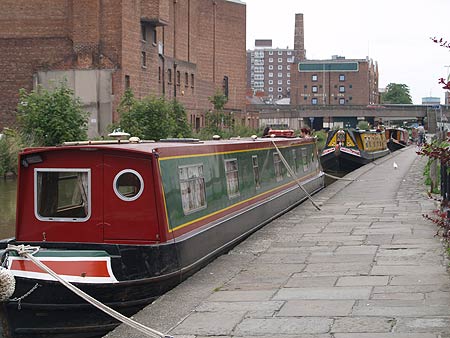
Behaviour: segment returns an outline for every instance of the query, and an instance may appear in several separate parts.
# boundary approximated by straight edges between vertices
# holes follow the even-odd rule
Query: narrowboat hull
[[[272,220],[302,202],[306,197],[304,192],[295,184],[290,185],[260,201],[198,229],[193,233],[188,233],[164,244],[148,245],[138,245],[79,243],[55,243],[45,242],[25,243],[39,246],[44,250],[102,251],[110,258],[111,270],[117,282],[105,283],[73,283],[79,288],[100,301],[127,316],[132,315],[197,271],[219,255],[223,253]],[[16,289],[12,298],[23,297],[38,284],[37,288],[19,302],[11,301],[2,304],[1,310],[3,317],[5,337],[25,338],[86,338],[101,337],[120,323],[86,302],[57,282],[36,278],[16,277]],[[302,184],[311,195],[324,187],[323,174],[313,176]],[[10,242],[10,244],[22,244],[17,242]]]
[[[360,155],[350,152],[351,151],[346,152],[341,149],[339,150],[334,150],[334,151],[321,156],[321,162],[322,168],[326,171],[349,172],[357,169],[377,159],[385,156],[389,154],[389,150],[385,150],[376,152],[368,153],[361,152]]]
[[[386,156],[390,152],[386,145],[386,140],[383,133],[371,131],[338,130],[340,131],[331,131],[328,136],[325,147],[322,152],[320,159],[321,164],[324,171],[349,172],[382,157]]]

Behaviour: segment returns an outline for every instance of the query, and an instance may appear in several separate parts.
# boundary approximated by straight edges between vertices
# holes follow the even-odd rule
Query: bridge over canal
[[[429,106],[425,105],[394,105],[390,104],[376,105],[335,105],[320,106],[312,105],[299,106],[289,105],[259,105],[247,105],[247,111],[254,112],[259,112],[260,125],[283,126],[294,129],[298,129],[306,125],[313,126],[314,129],[318,130],[336,123],[342,123],[346,126],[352,127],[356,127],[359,120],[365,120],[372,124],[382,121],[385,123],[391,121],[415,121],[428,123],[430,131],[433,131],[437,124],[441,122],[447,123],[448,118],[450,118],[450,105]]]

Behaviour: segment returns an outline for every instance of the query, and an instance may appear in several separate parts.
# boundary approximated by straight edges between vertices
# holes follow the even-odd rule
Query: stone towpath
[[[313,197],[323,208],[319,212],[307,201],[261,229],[227,254],[220,257],[202,270],[134,316],[139,322],[178,338],[268,338],[450,338],[450,277],[447,271],[448,264],[442,242],[436,236],[436,226],[421,216],[436,208],[436,202],[427,198],[422,173],[426,160],[415,154],[416,147],[410,147],[363,167],[346,176],[357,181],[338,180]],[[143,337],[140,333],[122,325],[106,337]],[[394,170],[394,160],[399,166]]]

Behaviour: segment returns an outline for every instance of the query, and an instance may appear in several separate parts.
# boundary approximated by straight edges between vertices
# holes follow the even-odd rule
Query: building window
[[[158,82],[161,82],[162,75],[161,72],[161,67],[158,67]]]
[[[282,85],[283,84],[283,80],[278,80],[278,85]]]
[[[339,100],[339,104],[342,105],[346,104],[345,103],[345,98],[340,98]]]
[[[186,71],[185,73],[185,87],[188,87],[189,85],[189,75]]]
[[[283,95],[278,95],[277,98],[279,99],[283,98]]]
[[[341,93],[345,93],[345,86],[339,86],[339,92]]]
[[[278,70],[282,70],[283,68],[283,66],[282,65],[278,65]]]
[[[287,55],[292,55],[292,52],[291,51],[287,51]]]
[[[147,41],[147,26],[143,23],[141,23],[141,40],[145,42]]]
[[[181,83],[181,75],[180,71],[177,71],[176,75],[177,77],[176,82],[177,80],[177,82],[178,87]]]
[[[278,73],[278,78],[282,78],[283,77],[283,73],[278,72],[280,73]]]
[[[290,77],[292,75],[289,73],[287,73],[287,77]]]
[[[168,82],[169,84],[172,83],[172,70],[170,69],[167,70],[168,78]]]
[[[269,58],[269,61],[270,63],[273,62],[273,58]]]
[[[290,85],[290,80],[287,80],[287,84]]]
[[[273,80],[269,80],[268,82],[270,86],[271,85],[273,84]]]
[[[308,86],[306,85],[304,85],[304,89],[307,89]]]
[[[269,89],[269,92],[273,92],[273,87],[269,87],[268,91]]]
[[[274,169],[275,177],[277,182],[282,180],[283,179],[282,164],[281,159],[278,153],[273,153]]]
[[[125,90],[130,89],[130,77],[129,75],[125,75]]]
[[[288,71],[289,70],[291,69],[291,66],[289,65],[286,66]]]
[[[231,198],[239,196],[239,187],[238,168],[238,164],[237,159],[228,159],[230,160],[225,160],[225,172],[226,176],[227,186],[228,197]]]
[[[152,33],[152,44],[156,46],[157,42],[157,34],[156,27],[153,27],[152,30],[151,35]]]
[[[258,159],[257,155],[253,155],[252,158],[252,163],[254,176],[255,188],[258,189],[260,188],[260,177],[259,170]]]
[[[146,52],[142,51],[141,54],[141,64],[142,68],[146,68],[147,64],[146,59]]]
[[[273,65],[269,65],[269,70],[273,70]]]
[[[195,165],[184,166],[178,167],[179,173],[179,178],[183,212],[186,215],[199,210],[206,208],[206,204],[205,181],[203,173],[203,164],[193,164]]]
[[[352,88],[352,84],[351,85],[350,83],[349,88]]]
[[[271,72],[269,72],[269,77],[273,77],[273,73]]]
[[[278,63],[280,63],[284,60],[282,58],[278,58]]]
[[[318,103],[318,99],[316,98],[312,98],[311,101],[312,106],[313,105],[317,105]]]
[[[273,51],[269,51],[269,55],[273,55]]]
[[[313,86],[311,87],[312,93],[317,93],[318,91],[318,87],[317,86]]]
[[[313,74],[312,76],[311,74],[311,81],[317,82],[315,81],[317,81],[317,74]]]
[[[278,87],[278,92],[282,92],[282,87]]]
[[[340,74],[339,77],[339,81],[342,81],[340,82],[345,81],[345,75],[344,74]]]
[[[283,52],[282,51],[278,51],[278,55],[283,55]]]
[[[195,78],[194,74],[191,74],[191,88],[194,88],[194,80]]]
[[[306,101],[307,100],[307,96],[304,96],[304,100]]]

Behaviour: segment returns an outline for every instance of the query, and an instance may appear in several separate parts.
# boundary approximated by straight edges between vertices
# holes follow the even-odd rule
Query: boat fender
[[[0,302],[3,302],[8,300],[13,294],[15,290],[15,279],[11,271],[10,270],[0,266]]]

